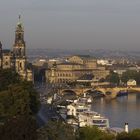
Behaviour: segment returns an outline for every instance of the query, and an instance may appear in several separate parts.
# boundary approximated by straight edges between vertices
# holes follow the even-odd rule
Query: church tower
[[[2,68],[2,66],[3,60],[2,62],[3,58],[2,54],[3,56],[2,51],[2,44],[0,40],[0,68]]]
[[[27,68],[26,64],[27,66],[26,62],[27,64],[26,60],[27,62],[26,57],[26,45],[24,39],[24,30],[23,25],[21,21],[21,17],[19,15],[19,20],[16,26],[15,35],[15,41],[13,47],[13,64],[15,69],[23,79],[26,79],[27,77],[27,71],[26,66]]]

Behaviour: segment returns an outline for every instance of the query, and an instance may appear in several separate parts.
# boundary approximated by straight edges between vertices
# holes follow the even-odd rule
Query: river
[[[128,122],[129,126],[130,129],[139,128],[140,128],[140,93],[130,93],[129,95],[125,96],[118,97],[115,99],[111,100],[107,100],[104,98],[98,98],[94,99],[92,107],[93,110],[99,112],[99,113],[104,115],[108,118],[109,118],[110,123],[110,127],[124,127],[125,122]]]

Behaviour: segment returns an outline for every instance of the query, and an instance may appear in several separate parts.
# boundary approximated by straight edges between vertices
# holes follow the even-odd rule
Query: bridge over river
[[[123,91],[121,92],[126,92],[131,93],[132,91],[139,92],[140,92],[140,87],[75,87],[73,88],[64,88],[59,90],[59,94],[63,95],[67,92],[72,92],[76,94],[77,95],[81,95],[85,93],[87,93],[91,91],[99,91],[99,92],[107,97],[112,98],[116,98],[119,92],[121,94],[120,92]]]

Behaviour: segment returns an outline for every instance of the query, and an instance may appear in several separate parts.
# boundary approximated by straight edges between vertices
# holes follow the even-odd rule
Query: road
[[[46,124],[48,124],[46,123],[54,117],[56,117],[60,118],[60,117],[56,111],[56,109],[49,105],[43,104],[42,103],[39,111],[36,117],[37,117],[37,121],[39,126],[40,127]]]
[[[52,117],[58,116],[59,117],[57,113],[55,108],[51,105],[43,104],[45,103],[41,102],[41,106],[39,112],[37,114],[36,119],[37,117],[37,122],[39,126],[40,127],[46,124],[47,124],[48,121],[51,120]],[[45,92],[46,90],[47,89],[43,87],[39,87],[37,90],[39,93],[44,95],[48,92]],[[43,101],[42,98],[41,101]]]

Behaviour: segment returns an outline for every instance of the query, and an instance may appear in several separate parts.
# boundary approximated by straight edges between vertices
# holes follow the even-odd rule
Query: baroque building
[[[65,62],[56,64],[56,63],[50,68],[47,70],[46,71],[46,82],[53,83],[65,83],[74,82],[81,78],[82,77],[86,75],[91,75],[95,79],[99,79],[106,78],[106,77],[109,73],[109,71],[104,68],[106,67],[101,67],[97,66],[97,62],[96,59],[86,55],[75,55],[77,56],[72,56]]]
[[[76,55],[78,56],[73,56],[69,58],[69,61],[72,62],[83,65],[84,68],[85,66],[85,69],[96,69],[97,67],[97,63],[96,59],[88,55]]]
[[[15,35],[15,39],[12,51],[8,50],[6,50],[2,49],[2,44],[0,41],[0,64],[1,68],[5,69],[7,68],[11,68],[15,70],[21,77],[23,79],[27,79],[25,80],[31,81],[33,80],[33,76],[32,71],[27,68],[28,62],[27,63],[26,50],[26,45],[24,39],[24,28],[22,23],[21,20],[20,16],[19,15],[19,20],[16,26]]]

